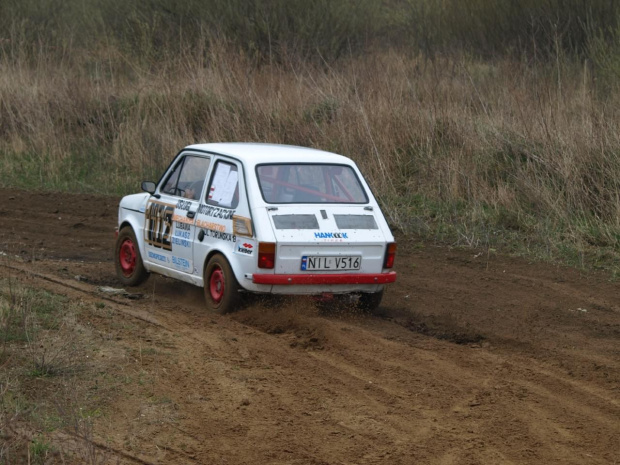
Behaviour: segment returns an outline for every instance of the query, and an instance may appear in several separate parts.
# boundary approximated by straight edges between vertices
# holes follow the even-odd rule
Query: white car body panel
[[[121,200],[119,208],[119,229],[129,224],[135,233],[146,270],[202,286],[205,263],[215,251],[226,257],[241,287],[250,292],[285,294],[320,294],[324,293],[377,292],[385,286],[379,281],[368,283],[260,284],[255,281],[259,275],[268,280],[270,275],[283,276],[325,275],[328,282],[330,274],[390,276],[389,283],[395,279],[395,273],[383,268],[387,244],[395,241],[376,200],[354,162],[343,156],[306,148],[264,144],[217,143],[188,146],[179,153],[162,178],[153,195],[146,193],[128,195]],[[354,170],[367,198],[367,202],[354,204],[328,203],[270,203],[265,200],[257,175],[257,166],[273,163],[343,165]],[[188,199],[162,191],[164,184],[181,158],[187,155],[210,159],[202,191],[196,199]],[[304,272],[301,268],[302,257],[361,257],[361,262],[357,270]],[[259,242],[276,243],[275,267],[271,270],[258,268]],[[315,217],[319,229],[280,229],[275,222],[292,219],[293,227],[298,214],[309,220]],[[252,226],[252,235],[236,235],[233,226],[233,218],[246,218]],[[353,220],[371,224],[372,228],[343,229],[338,227],[336,216],[343,221]],[[213,192],[220,193],[219,199],[237,203],[234,208],[209,205]],[[226,192],[236,180],[236,191]]]

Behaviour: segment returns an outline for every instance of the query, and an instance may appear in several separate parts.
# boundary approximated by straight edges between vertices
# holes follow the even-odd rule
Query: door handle
[[[191,211],[187,211],[187,217],[192,218],[194,218],[196,213],[197,212]]]

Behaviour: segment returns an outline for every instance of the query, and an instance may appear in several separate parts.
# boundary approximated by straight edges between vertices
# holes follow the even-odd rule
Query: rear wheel
[[[204,273],[204,290],[206,305],[209,310],[217,313],[224,314],[235,310],[239,307],[241,302],[240,287],[228,262],[224,256],[220,254],[214,254],[206,265]]]
[[[115,252],[115,265],[118,278],[124,286],[136,286],[142,283],[148,278],[149,274],[144,267],[135,233],[131,227],[127,226],[120,230],[117,238]]]
[[[358,302],[358,307],[362,310],[372,313],[377,313],[380,304],[383,297],[383,290],[375,293],[364,293],[360,294]]]

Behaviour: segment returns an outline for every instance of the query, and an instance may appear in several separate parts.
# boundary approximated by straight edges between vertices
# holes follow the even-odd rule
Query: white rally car
[[[145,280],[151,271],[203,287],[208,308],[222,314],[235,309],[243,292],[257,293],[322,295],[355,294],[360,306],[373,311],[380,304],[385,284],[394,282],[397,274],[392,270],[396,249],[396,243],[375,198],[354,162],[344,156],[313,149],[280,145],[241,143],[214,143],[187,146],[177,155],[158,183],[142,182],[143,193],[125,196],[120,203],[115,258],[117,274],[124,286],[135,286]]]

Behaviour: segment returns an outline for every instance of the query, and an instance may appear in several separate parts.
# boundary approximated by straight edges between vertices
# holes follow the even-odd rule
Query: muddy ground
[[[278,304],[256,301],[232,315],[209,315],[203,308],[201,289],[160,277],[151,277],[142,287],[129,290],[136,299],[102,293],[101,286],[120,287],[115,278],[112,254],[118,198],[0,190],[0,240],[5,259],[2,270],[33,284],[84,303],[80,320],[95,342],[88,363],[97,374],[83,381],[99,407],[92,442],[107,452],[110,463],[213,464],[548,464],[620,464],[620,286],[606,275],[526,261],[477,250],[462,250],[400,238],[397,260],[398,283],[389,288],[378,317],[349,311],[320,312],[309,299],[294,299]]]

